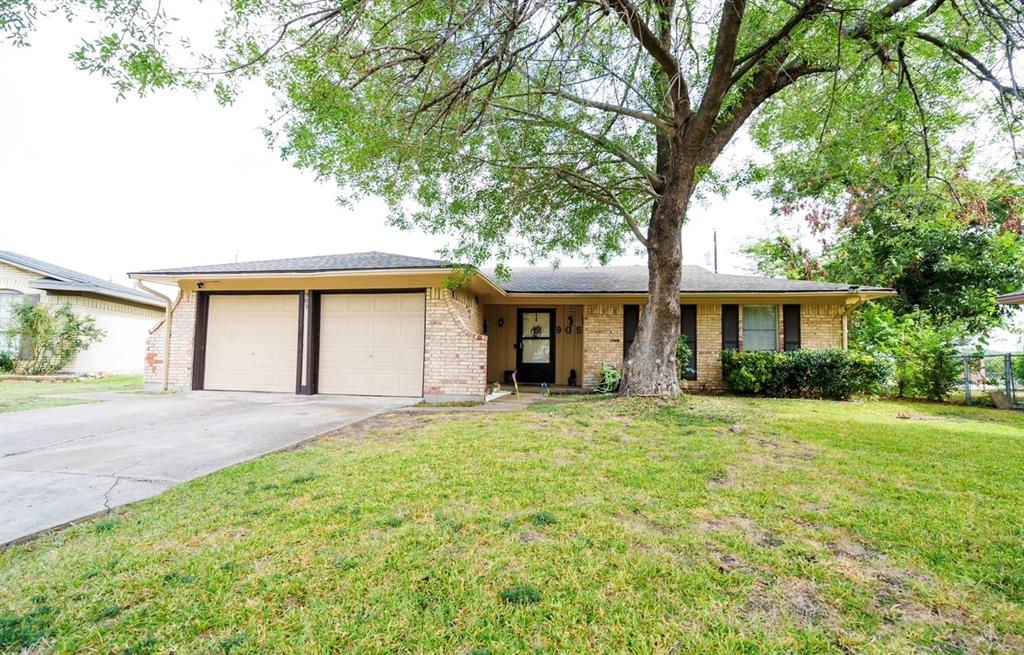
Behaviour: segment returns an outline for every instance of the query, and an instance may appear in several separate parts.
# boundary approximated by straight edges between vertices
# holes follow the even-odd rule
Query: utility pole
[[[718,262],[717,239],[717,229],[713,229],[713,255],[714,269],[714,273],[718,274]]]

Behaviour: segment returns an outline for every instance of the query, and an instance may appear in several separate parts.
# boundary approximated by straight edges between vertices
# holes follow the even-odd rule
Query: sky
[[[231,107],[221,107],[210,94],[167,92],[119,100],[106,79],[77,70],[67,55],[90,28],[54,17],[41,21],[27,48],[0,43],[0,247],[127,285],[126,272],[156,268],[375,250],[432,258],[445,239],[386,226],[384,204],[372,198],[346,209],[337,204],[338,189],[283,161],[260,134],[272,102],[268,90],[254,85]],[[747,262],[737,251],[748,239],[770,233],[769,205],[737,191],[728,198],[693,208],[683,232],[684,263],[704,265],[717,226],[720,272],[746,273]],[[634,245],[630,254],[612,263],[644,264]],[[561,264],[584,263],[561,257]]]

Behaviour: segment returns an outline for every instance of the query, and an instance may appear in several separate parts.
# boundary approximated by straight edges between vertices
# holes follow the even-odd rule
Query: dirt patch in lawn
[[[695,524],[694,528],[698,531],[704,533],[740,533],[749,541],[761,547],[772,548],[780,546],[782,541],[770,531],[762,529],[749,519],[742,517],[727,516],[710,519]]]
[[[399,411],[375,416],[344,427],[325,436],[325,441],[354,441],[359,442],[371,440],[400,441],[415,437],[426,426],[444,416],[444,414],[425,414]]]
[[[742,611],[743,616],[749,621],[756,623],[778,625],[791,621],[802,627],[834,625],[839,622],[835,610],[821,599],[817,586],[813,581],[797,578],[780,578],[773,583],[761,582],[748,595]]]

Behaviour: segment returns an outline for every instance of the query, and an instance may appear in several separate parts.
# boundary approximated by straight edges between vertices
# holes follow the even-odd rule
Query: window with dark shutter
[[[784,351],[798,350],[801,346],[801,306],[798,304],[785,304],[783,310]]]
[[[623,357],[626,358],[630,348],[634,342],[639,320],[639,305],[624,305],[623,317]]]
[[[734,304],[729,305],[722,305],[722,350],[739,350],[739,306]]]
[[[686,364],[686,368],[684,372],[684,378],[690,380],[697,380],[697,306],[690,304],[680,306],[681,314],[681,335],[685,338],[690,351],[690,357]]]

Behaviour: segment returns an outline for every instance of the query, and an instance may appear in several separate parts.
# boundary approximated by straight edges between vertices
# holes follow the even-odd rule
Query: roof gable
[[[89,293],[156,306],[164,306],[161,302],[152,296],[137,290],[47,262],[13,252],[0,250],[0,260],[17,267],[36,272],[45,277],[30,283],[31,287],[47,290]]]

